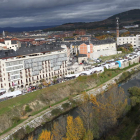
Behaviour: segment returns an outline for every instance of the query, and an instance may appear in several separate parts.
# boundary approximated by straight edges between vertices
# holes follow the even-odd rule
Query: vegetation
[[[70,106],[70,104],[69,103],[66,103],[62,104],[62,106],[64,109],[68,109]]]
[[[103,56],[98,59],[100,59],[104,62],[108,60],[120,58],[118,57],[122,57],[128,53],[123,52],[125,53],[123,53],[114,55],[107,56]]]
[[[25,129],[26,129],[26,133],[29,134],[29,133],[33,132],[34,128],[31,128],[31,127],[27,125]]]
[[[127,45],[125,45],[117,49],[117,51],[122,51],[124,53],[130,53],[134,51],[133,46],[130,44],[126,46]]]
[[[20,118],[18,117],[13,117],[12,119],[13,123],[18,123],[20,120]]]
[[[121,89],[117,89],[116,86],[108,92],[106,95],[99,95],[98,100],[93,96],[88,96],[84,91],[83,96],[84,100],[79,108],[79,116],[74,119],[72,116],[68,116],[66,122],[58,122],[54,123],[53,130],[52,128],[51,132],[46,130],[42,132],[40,136],[39,135],[39,140],[50,140],[51,137],[54,140],[62,140],[60,139],[67,140],[93,140],[93,136],[95,138],[99,138],[99,134],[104,134],[106,137],[107,132],[114,126],[117,125],[117,119],[122,116],[125,111],[126,113],[127,100],[125,97],[124,91]],[[49,138],[44,137],[47,133],[49,136]],[[89,102],[93,104],[92,105],[90,104],[89,106]],[[45,139],[40,139],[43,138]]]
[[[55,116],[61,113],[62,112],[61,109],[57,108],[55,110],[54,108],[51,112],[52,116]]]
[[[25,110],[27,112],[31,112],[32,110],[29,105],[26,105]]]
[[[140,87],[133,86],[135,87],[130,87],[128,90],[130,94],[131,104],[132,106],[136,106],[135,105],[140,103]]]
[[[129,68],[135,66],[133,65],[127,68],[123,70],[124,69],[109,70],[105,70],[105,72],[99,75],[95,74],[88,76],[82,76],[76,79],[68,81],[64,83],[58,84],[56,85],[32,92],[28,94],[7,100],[3,102],[0,102],[0,122],[2,123],[4,122],[6,127],[2,127],[1,125],[1,132],[5,132],[3,131],[6,130],[5,133],[6,132],[17,125],[24,120],[19,121],[18,123],[13,125],[13,120],[12,122],[11,114],[13,114],[18,117],[23,117],[23,110],[25,110],[26,105],[30,105],[29,106],[32,110],[30,114],[33,116],[34,115],[48,108],[50,104],[52,106],[62,102],[69,99],[69,97],[72,97],[82,93],[83,91],[87,91],[92,89],[104,83],[110,79],[116,76],[120,73]],[[75,107],[76,105],[73,101],[71,107]]]

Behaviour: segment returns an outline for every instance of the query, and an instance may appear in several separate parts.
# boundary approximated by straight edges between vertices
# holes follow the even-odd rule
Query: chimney
[[[116,17],[116,25],[117,23],[116,30],[116,37],[119,37],[119,17]]]

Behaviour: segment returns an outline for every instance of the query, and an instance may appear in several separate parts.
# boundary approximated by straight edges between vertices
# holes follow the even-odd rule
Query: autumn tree
[[[93,135],[94,133],[95,138],[99,138],[99,129],[97,123],[98,125],[97,121],[98,121],[97,117],[95,117],[96,115],[94,113],[93,107],[91,102],[90,101],[91,97],[85,92],[83,92],[83,99],[82,103],[78,109],[79,116],[80,116],[83,122],[85,128],[87,132],[86,131],[87,135],[86,133],[86,138],[88,138],[88,136],[89,136],[89,138],[90,140],[91,135],[90,136],[87,134],[89,134],[89,132]]]
[[[93,140],[93,132],[90,130],[88,130],[85,134],[84,138],[82,139],[85,140]]]
[[[106,93],[102,95],[100,95],[100,97],[97,102],[96,97],[91,97],[91,101],[93,104],[94,111],[97,115],[98,113],[98,120],[99,118],[98,124],[101,132],[104,132],[105,135],[107,131],[115,125],[117,124],[117,120],[123,113],[124,112],[127,105],[127,99],[124,92],[121,88],[119,90],[117,86],[114,86]]]
[[[50,131],[44,130],[43,130],[38,139],[39,140],[53,140],[53,136]]]
[[[33,137],[34,136],[30,136],[29,135],[28,140],[34,140]]]
[[[76,117],[74,120],[72,116],[68,116],[67,119],[67,123],[66,130],[67,128],[66,136],[65,140],[79,140],[83,138],[85,134],[85,129],[82,121],[80,117]]]

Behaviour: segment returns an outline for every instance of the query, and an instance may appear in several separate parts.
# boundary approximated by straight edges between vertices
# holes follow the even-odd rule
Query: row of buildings
[[[11,87],[19,88],[22,88],[28,86],[38,83],[40,80],[44,79],[48,81],[54,78],[55,77],[61,77],[65,75],[67,75],[67,56],[66,54],[61,47],[53,44],[47,45],[49,44],[42,44],[44,45],[36,46],[35,45],[29,46],[23,46],[19,47],[16,51],[12,49],[2,50],[0,50],[0,88],[2,89],[6,89],[7,92]]]
[[[113,55],[117,54],[116,42],[115,41],[111,39],[106,39],[108,40],[97,40],[85,41],[69,42],[61,42],[61,47],[64,48],[66,53],[67,53],[68,59],[73,55],[79,56],[79,54],[83,54],[88,58],[94,60],[92,59],[96,59],[102,56],[106,56]]]
[[[40,80],[44,79],[48,82],[54,78],[55,77],[63,77],[68,74],[69,74],[68,68],[68,64],[67,64],[73,56],[77,56],[78,58],[78,63],[80,63],[84,61],[87,61],[88,58],[91,59],[97,58],[101,56],[108,55],[116,54],[117,53],[116,48],[116,42],[112,40],[105,40],[99,41],[91,39],[90,41],[86,41],[89,39],[89,36],[85,36],[83,37],[88,39],[87,40],[79,41],[64,41],[60,40],[53,42],[41,42],[37,40],[31,40],[28,42],[16,40],[6,39],[4,39],[3,43],[1,40],[0,47],[1,47],[0,52],[0,88],[2,89],[6,89],[7,92],[11,87],[21,88],[35,84],[39,83],[41,81]],[[33,42],[35,43],[30,43]],[[41,43],[36,43],[39,42]]]

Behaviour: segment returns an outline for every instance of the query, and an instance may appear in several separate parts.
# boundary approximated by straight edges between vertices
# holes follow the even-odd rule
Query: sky
[[[45,26],[60,25],[64,23],[75,22],[90,22],[99,21],[107,18],[115,14],[129,10],[134,9],[139,9],[140,5],[140,1],[138,0],[0,0],[0,27],[22,27],[41,26]]]

